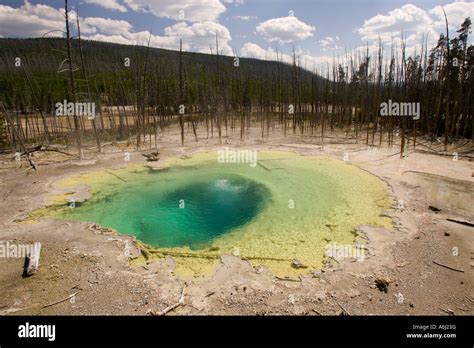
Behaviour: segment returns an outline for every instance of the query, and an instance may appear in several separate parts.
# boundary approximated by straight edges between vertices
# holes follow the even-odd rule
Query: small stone
[[[377,288],[381,291],[385,292],[386,293],[388,292],[388,288],[390,281],[389,279],[381,277],[375,279],[375,284]]]
[[[450,236],[451,234],[448,232],[444,232],[445,237],[446,236]]]
[[[303,269],[308,267],[304,265],[299,261],[300,260],[295,259],[291,262],[291,266],[296,269]]]

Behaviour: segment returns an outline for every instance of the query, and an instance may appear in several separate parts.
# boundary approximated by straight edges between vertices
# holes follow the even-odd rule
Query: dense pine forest
[[[246,137],[251,127],[260,127],[262,139],[275,131],[312,136],[323,144],[328,133],[339,131],[356,142],[372,145],[401,143],[401,155],[409,142],[416,146],[418,137],[442,141],[446,152],[452,143],[459,140],[470,141],[474,138],[474,46],[468,44],[471,22],[468,17],[453,37],[447,32],[441,34],[435,48],[423,43],[421,51],[411,56],[407,55],[403,37],[398,48],[393,45],[387,53],[380,43],[377,52],[366,51],[343,59],[336,58],[322,71],[309,69],[293,49],[291,61],[269,61],[219,55],[219,37],[208,54],[173,51],[143,46],[132,46],[81,40],[80,35],[72,37],[68,29],[64,38],[21,39],[0,39],[0,145],[5,150],[20,149],[27,152],[28,145],[48,146],[54,144],[77,146],[81,157],[84,142],[95,143],[99,152],[103,142],[127,140],[138,148],[158,147],[157,134],[176,124],[181,130],[181,143],[199,141],[200,136],[223,138],[229,132],[239,132],[242,139]],[[88,118],[73,113],[72,117],[55,116],[55,105],[66,101],[95,103],[96,117]],[[381,104],[391,101],[420,104],[419,117],[405,117],[401,115],[380,115]]]

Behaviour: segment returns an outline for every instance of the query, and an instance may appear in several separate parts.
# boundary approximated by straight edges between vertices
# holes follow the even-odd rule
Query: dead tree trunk
[[[71,86],[71,100],[75,106],[76,100],[76,91],[74,75],[72,58],[69,25],[69,21],[68,0],[65,0],[65,14],[66,30],[67,50],[69,73],[69,78]],[[78,150],[79,158],[81,159],[83,158],[82,143],[82,136],[78,116],[76,113],[76,109],[74,106],[73,116],[74,120],[75,132]]]

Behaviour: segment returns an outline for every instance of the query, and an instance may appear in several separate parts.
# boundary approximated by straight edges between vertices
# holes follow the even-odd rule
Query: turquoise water
[[[153,246],[168,247],[188,246],[192,249],[199,249],[208,247],[210,242],[216,237],[244,225],[257,215],[265,205],[265,200],[269,198],[270,194],[264,186],[256,182],[235,174],[218,174],[214,175],[207,173],[204,178],[197,176],[192,183],[178,183],[171,186],[166,180],[169,175],[180,175],[176,171],[190,174],[189,169],[181,168],[173,171],[166,170],[154,175],[155,180],[146,180],[145,183],[124,185],[120,191],[104,198],[97,204],[92,201],[77,205],[68,218],[79,216],[81,220],[90,220],[116,229],[122,233],[128,233],[136,235],[138,239]]]
[[[262,151],[258,153],[257,167],[252,167],[247,164],[224,164],[217,162],[216,152],[201,153],[185,159],[175,159],[158,171],[141,166],[131,166],[121,169],[86,173],[66,179],[56,185],[71,193],[77,185],[89,185],[92,194],[91,198],[71,209],[61,205],[38,212],[38,216],[52,215],[62,219],[92,222],[114,229],[120,233],[136,236],[138,240],[154,247],[173,248],[172,252],[202,254],[213,252],[221,254],[238,252],[240,256],[250,260],[254,266],[264,265],[280,276],[294,275],[322,267],[327,246],[331,244],[353,245],[355,238],[355,229],[362,224],[390,228],[392,220],[382,215],[391,205],[385,185],[377,178],[354,166],[338,160],[325,157],[306,156],[285,152]],[[178,269],[195,272],[217,259],[182,257],[177,262]],[[290,265],[294,258],[307,265],[308,269],[295,269]],[[68,196],[56,196],[55,201],[65,202]]]

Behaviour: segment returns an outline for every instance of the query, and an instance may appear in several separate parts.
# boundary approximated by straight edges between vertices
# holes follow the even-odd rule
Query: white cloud
[[[271,48],[265,49],[254,43],[247,42],[240,50],[240,56],[244,57],[267,60],[277,60],[277,55],[275,51]],[[291,62],[290,56],[286,55],[281,55],[278,59],[285,61],[288,59],[287,63]]]
[[[358,32],[364,41],[369,40],[376,41],[380,38],[385,44],[391,42],[394,37],[400,37],[402,32],[409,36],[409,35],[413,34],[419,35],[420,41],[423,33],[428,34],[435,34],[432,27],[433,21],[429,15],[422,9],[410,4],[408,4],[390,11],[387,15],[379,14],[365,21],[361,28],[358,29]]]
[[[293,53],[287,53],[279,52],[278,55],[274,49],[270,48],[265,49],[254,43],[248,42],[240,50],[240,55],[243,57],[267,60],[280,61],[289,64],[293,64]],[[296,57],[299,65],[311,71],[314,69],[324,72],[327,68],[327,62],[331,63],[334,57],[324,56],[314,56],[310,54],[305,54],[297,50]]]
[[[244,0],[220,0],[224,3],[230,4],[234,4],[235,6],[244,5]]]
[[[322,51],[337,50],[341,49],[341,48],[337,43],[339,40],[339,36],[331,37],[328,36],[323,39],[319,40],[320,47]]]
[[[266,41],[271,42],[277,41],[282,43],[286,43],[305,39],[312,36],[315,30],[315,27],[307,24],[299,20],[293,16],[284,17],[271,19],[259,24],[257,27],[257,32],[264,37]]]
[[[6,37],[40,37],[46,33],[55,30],[64,30],[65,26],[63,13],[65,11],[61,9],[55,9],[47,5],[37,4],[39,5],[34,5],[26,1],[23,5],[17,8],[4,5],[0,5],[0,34]],[[61,32],[50,33],[50,36],[62,36]]]
[[[105,35],[100,33],[83,37],[86,39],[98,41],[109,42],[128,45],[137,45],[144,46],[148,44],[148,40],[150,39],[150,47],[155,47],[171,49],[175,50],[179,49],[179,39],[171,37],[160,36],[152,34],[150,37],[150,31],[143,31],[139,32],[131,32],[121,35]]]
[[[218,34],[219,48],[220,53],[226,55],[232,55],[232,50],[228,43],[231,39],[230,34],[226,28],[217,23],[212,22],[206,23],[195,23],[191,25],[181,22],[172,26],[165,28],[165,35],[156,35],[152,34],[148,31],[134,32],[131,31],[120,34],[114,34],[106,35],[99,33],[83,37],[86,39],[132,45],[147,45],[150,38],[150,46],[175,50],[179,49],[179,43],[182,38],[183,50],[205,53],[210,53],[210,48],[215,54],[215,48],[216,30]]]
[[[205,53],[210,53],[211,46],[215,53],[215,40],[217,35],[220,53],[226,55],[232,55],[232,50],[229,44],[232,38],[227,28],[221,24],[210,21],[190,24],[183,22],[177,23],[164,29],[164,35],[159,35],[151,34],[151,37],[149,31],[133,32],[133,28],[128,22],[122,21],[104,20],[100,21],[98,17],[93,19],[87,28],[96,28],[96,31],[90,31],[91,35],[83,36],[86,39],[132,45],[147,45],[150,38],[150,46],[178,50],[180,40],[182,38],[183,50]],[[119,24],[121,28],[116,28]],[[117,22],[126,22],[121,24]],[[88,21],[87,17],[84,21]]]
[[[183,39],[183,49],[189,51],[196,51],[204,53],[210,53],[210,46],[215,51],[216,34],[218,39],[220,53],[227,55],[232,55],[232,50],[229,44],[232,39],[229,30],[221,24],[211,21],[206,21],[189,24],[185,22],[180,22],[165,28],[163,35],[152,35],[147,31],[135,32],[133,26],[127,21],[96,17],[85,17],[80,20],[82,38],[92,40],[134,45],[147,45],[150,38],[150,46],[171,49],[179,49],[179,39]],[[64,10],[60,9],[57,10],[47,5],[33,5],[26,1],[23,6],[16,9],[8,6],[0,5],[0,35],[8,37],[39,37],[49,31],[58,30],[54,35],[61,36],[64,29]],[[76,27],[75,15],[71,12],[71,31]]]
[[[124,20],[115,20],[106,18],[92,17],[86,17],[80,22],[81,28],[81,34],[96,34],[99,30],[102,34],[123,35],[128,33],[133,29],[132,25],[128,22]]]
[[[125,2],[132,10],[137,11],[149,12],[157,17],[164,18],[169,18],[179,20],[185,20],[194,22],[207,21],[215,21],[226,9],[224,5],[218,0],[124,0]]]
[[[469,17],[474,21],[474,2],[464,2],[458,1],[445,5],[444,8],[446,15],[448,19],[448,23],[450,30],[457,30],[467,17]],[[438,31],[445,32],[445,20],[443,11],[441,6],[437,6],[428,12],[435,17],[434,24],[434,28]]]
[[[258,19],[258,16],[240,16],[239,15],[231,17],[234,19],[247,21],[255,19]]]
[[[433,46],[441,33],[445,33],[445,20],[443,11],[441,6],[436,6],[430,10],[426,11],[414,5],[408,4],[393,10],[384,15],[379,14],[365,21],[363,25],[357,30],[363,41],[368,41],[372,43],[377,42],[379,37],[384,44],[390,45],[392,42],[399,46],[402,44],[401,38],[402,32],[406,43],[407,50],[413,53],[415,49],[420,53],[422,41],[426,39],[429,46]],[[444,6],[448,20],[451,37],[457,34],[454,31],[458,29],[466,17],[474,18],[474,2],[469,2],[455,1]]]
[[[127,8],[119,3],[117,0],[85,0],[85,3],[98,5],[107,9],[114,10],[116,10],[120,12],[127,12]]]
[[[189,25],[185,22],[181,22],[169,27],[165,28],[164,32],[167,37],[175,37],[179,42],[179,38],[183,38],[183,43],[187,50],[191,50],[203,53],[210,53],[210,45],[215,49],[215,41],[217,36],[219,47],[219,52],[226,55],[232,55],[232,50],[229,44],[232,38],[228,29],[224,26],[218,23],[210,21],[206,21]]]

